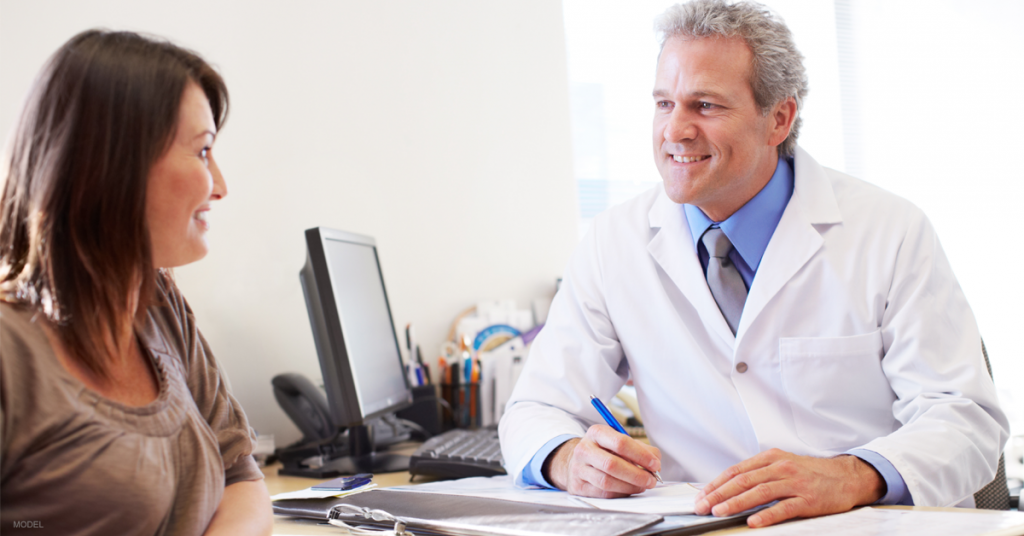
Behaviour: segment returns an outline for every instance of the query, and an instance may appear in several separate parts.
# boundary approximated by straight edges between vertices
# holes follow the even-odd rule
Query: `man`
[[[992,479],[1009,428],[984,365],[976,322],[929,222],[914,205],[864,182],[822,167],[796,145],[800,106],[807,87],[801,58],[785,25],[757,4],[699,0],[670,8],[657,23],[664,36],[654,87],[654,155],[664,185],[599,215],[575,255],[499,427],[506,466],[520,483],[554,486],[583,496],[616,497],[639,493],[656,485],[650,471],[660,471],[666,480],[709,482],[698,497],[698,514],[729,515],[778,500],[748,519],[750,527],[766,526],[787,519],[840,512],[862,504],[973,505],[972,494]],[[634,380],[651,447],[613,432],[589,406],[590,394],[608,401],[628,379]]]

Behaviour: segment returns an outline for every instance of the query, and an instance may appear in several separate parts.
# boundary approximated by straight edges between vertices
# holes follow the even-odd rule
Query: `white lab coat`
[[[602,421],[588,400],[591,393],[607,401],[632,377],[650,442],[662,450],[662,474],[667,480],[707,482],[731,465],[773,447],[801,455],[832,456],[857,447],[881,453],[901,473],[917,506],[973,505],[972,494],[992,480],[1009,428],[984,364],[976,322],[929,221],[916,206],[877,187],[821,166],[800,148],[795,155],[795,189],[753,279],[736,336],[732,334],[708,288],[681,205],[669,200],[660,186],[598,216],[575,254],[499,426],[506,469],[517,476],[543,444],[561,434],[582,435],[588,425]]]

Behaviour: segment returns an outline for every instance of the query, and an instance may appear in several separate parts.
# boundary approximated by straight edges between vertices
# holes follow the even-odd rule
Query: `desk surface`
[[[328,535],[337,536],[344,533],[342,528],[330,526],[316,521],[274,516],[273,535],[305,536]],[[279,463],[263,468],[267,486],[271,495],[304,489],[322,481],[308,478],[278,475]],[[409,484],[411,476],[408,472],[399,472],[395,473],[375,474],[373,481],[380,487],[389,487]],[[745,533],[753,530],[743,526],[704,533],[710,536],[722,536]],[[981,516],[986,511],[954,508],[906,507],[884,507],[919,510],[967,512],[978,512]],[[998,535],[1015,534],[1024,535],[1024,526],[1020,531],[999,532]],[[416,482],[428,482],[430,478],[420,477]],[[404,453],[402,448],[396,452]]]

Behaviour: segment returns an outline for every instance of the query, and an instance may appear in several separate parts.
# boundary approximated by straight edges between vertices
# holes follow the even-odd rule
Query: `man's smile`
[[[692,156],[676,155],[672,155],[673,160],[677,162],[685,163],[689,163],[701,161],[710,158],[710,155],[698,155]]]

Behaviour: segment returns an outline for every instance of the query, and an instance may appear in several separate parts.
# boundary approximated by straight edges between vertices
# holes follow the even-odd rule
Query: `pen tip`
[[[593,400],[597,399],[597,397],[593,395],[590,395],[590,398]]]

